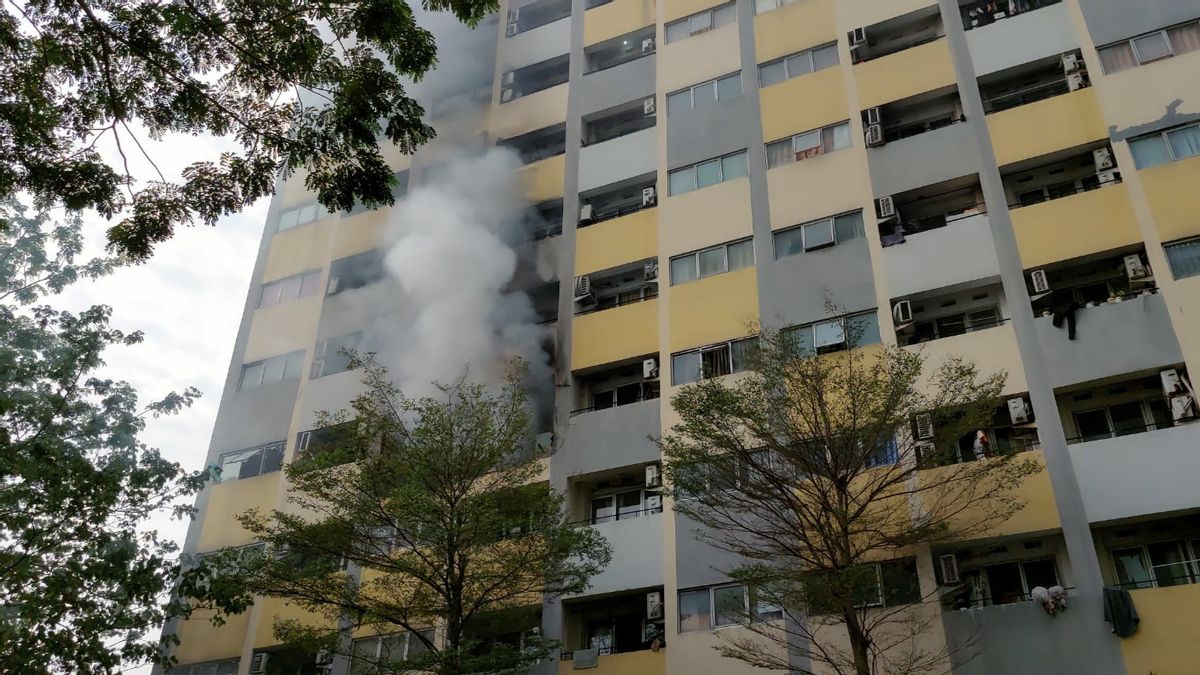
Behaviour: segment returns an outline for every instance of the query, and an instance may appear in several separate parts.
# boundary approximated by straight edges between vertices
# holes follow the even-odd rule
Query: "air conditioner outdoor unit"
[[[913,444],[917,462],[922,461],[923,458],[931,456],[935,453],[935,445],[929,441],[924,441]]]
[[[658,261],[648,261],[643,265],[644,279],[646,282],[657,283],[658,279]]]
[[[1169,402],[1173,421],[1179,422],[1191,419],[1195,417],[1194,400],[1191,395],[1181,395],[1169,397]]]
[[[851,50],[867,43],[867,38],[865,28],[859,27],[848,32],[848,42]]]
[[[656,204],[657,196],[656,187],[652,186],[642,189],[642,207],[648,207]]]
[[[1062,66],[1065,73],[1070,73],[1076,70],[1080,67],[1080,60],[1078,56],[1072,53],[1068,53],[1063,55],[1061,59]]]
[[[519,18],[519,8],[514,9],[509,9],[507,17],[507,23],[512,24],[516,23]]]
[[[956,555],[954,554],[946,554],[939,557],[942,579],[945,584],[956,584],[960,582],[960,577]]]
[[[298,434],[295,452],[297,454],[306,452],[309,446],[311,438],[311,431],[303,431]]]
[[[876,125],[881,124],[881,111],[879,107],[873,107],[866,110],[866,121],[868,125]]]
[[[1117,182],[1120,172],[1112,170],[1097,172],[1096,176],[1097,180],[1100,185],[1104,185]]]
[[[865,139],[867,147],[876,147],[884,144],[884,140],[882,126],[878,124],[867,126],[865,135]]]
[[[642,54],[649,54],[655,52],[655,43],[654,38],[646,38],[642,40],[641,47]]]
[[[590,204],[583,204],[580,208],[579,222],[582,224],[588,224],[592,222],[594,217],[594,207]]]
[[[1124,265],[1127,276],[1129,280],[1134,281],[1142,280],[1150,276],[1149,269],[1142,261],[1138,254],[1132,254],[1124,256]]]
[[[1031,271],[1031,281],[1035,293],[1045,293],[1050,291],[1050,286],[1048,282],[1047,272],[1043,269]]]
[[[501,102],[508,102],[512,100],[514,93],[512,88],[506,88],[502,89],[501,96]]]
[[[591,297],[592,291],[590,283],[590,277],[586,275],[576,276],[574,282],[574,301],[579,302],[585,300]]]
[[[327,290],[326,294],[330,295],[334,294],[338,292],[339,284],[339,276],[331,275],[327,283]]]
[[[1007,405],[1011,421],[1014,425],[1019,424],[1023,424],[1029,421],[1031,416],[1031,411],[1028,402],[1022,397],[1007,399]]]
[[[1173,369],[1165,369],[1160,372],[1160,378],[1164,395],[1170,397],[1185,393],[1188,393],[1177,370]]]
[[[916,437],[920,440],[926,440],[933,439],[934,435],[934,429],[931,415],[927,413],[923,413],[915,416]]]
[[[654,97],[648,97],[643,100],[643,112],[644,116],[649,117],[656,115],[656,101]]]
[[[661,468],[657,463],[647,464],[645,468],[645,487],[650,488],[656,488],[661,487],[662,483]]]
[[[1086,86],[1086,82],[1082,73],[1069,73],[1066,79],[1069,91],[1075,91],[1085,87]]]
[[[662,506],[662,499],[661,495],[647,495],[645,499],[645,508],[647,512],[661,512]]]
[[[512,37],[518,34],[519,28],[516,23],[508,23],[505,30],[506,37]]]
[[[905,324],[913,322],[911,302],[907,300],[902,300],[893,304],[893,315],[894,323],[899,324]]]
[[[648,619],[661,619],[663,615],[663,605],[661,592],[655,591],[651,591],[646,594],[646,615]]]
[[[650,358],[643,360],[643,378],[648,380],[657,379],[659,376],[659,367],[657,358]]]
[[[1101,171],[1112,168],[1114,164],[1112,152],[1108,147],[1103,148],[1099,148],[1093,151],[1094,162],[1097,170]]]
[[[318,649],[315,659],[315,664],[319,666],[327,665],[333,663],[333,655],[329,650],[323,649]]]
[[[265,653],[255,653],[252,657],[249,670],[250,675],[263,675],[266,671],[267,665],[269,661],[269,654]]]
[[[892,196],[884,196],[875,200],[875,205],[878,218],[886,220],[896,217],[896,212]]]
[[[509,71],[502,74],[501,83],[502,87],[510,87],[514,82],[515,76],[514,71]]]

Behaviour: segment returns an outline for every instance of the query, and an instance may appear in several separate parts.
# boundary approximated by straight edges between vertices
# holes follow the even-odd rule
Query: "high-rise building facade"
[[[510,290],[528,292],[553,351],[554,415],[543,415],[549,484],[566,493],[571,516],[603,531],[614,559],[586,594],[534,607],[528,625],[564,642],[562,656],[542,669],[564,673],[594,664],[597,675],[681,675],[753,672],[712,650],[729,620],[717,608],[747,593],[723,576],[729,557],[705,544],[652,487],[660,452],[650,440],[673,426],[672,393],[698,376],[735,373],[748,323],[791,328],[816,352],[845,348],[844,322],[854,321],[867,341],[908,345],[935,361],[956,354],[1009,377],[991,438],[1041,460],[1046,470],[1021,487],[1026,508],[979,539],[924,549],[900,564],[913,589],[881,589],[881,602],[959,593],[958,599],[928,602],[937,619],[923,639],[934,647],[975,642],[978,657],[951,656],[955,674],[1106,673],[1200,674],[1200,431],[1190,379],[1200,360],[1200,8],[1196,0],[736,0],[512,0],[487,30],[491,76],[428,104],[435,127],[441,113],[479,108],[457,138],[511,147],[527,162],[520,172],[538,219],[517,251],[521,269]],[[270,209],[207,461],[223,467],[223,480],[205,489],[184,549],[192,555],[253,544],[234,514],[284,504],[281,468],[313,441],[316,411],[345,407],[357,384],[337,349],[361,346],[363,303],[386,314],[386,298],[368,292],[382,277],[389,209],[324,214],[298,175],[282,183]],[[197,620],[170,627],[182,640],[175,652],[185,675],[249,675],[259,653],[274,655],[268,673],[316,672],[277,653],[271,623],[297,611],[267,599],[218,628]],[[413,156],[390,155],[400,199],[438,174],[440,140]],[[1113,637],[1099,605],[1103,586],[1128,589],[1141,621],[1133,637]],[[1067,587],[1071,606],[1052,618],[1028,597],[1036,585]],[[665,630],[666,648],[645,648],[649,623]],[[381,641],[363,637],[355,650],[378,650]],[[826,296],[847,313],[831,320]],[[347,659],[336,659],[332,675],[348,672]]]

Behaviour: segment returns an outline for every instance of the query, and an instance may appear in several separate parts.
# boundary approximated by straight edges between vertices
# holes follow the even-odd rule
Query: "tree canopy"
[[[922,546],[977,535],[1006,519],[1024,505],[1014,490],[1041,466],[1034,460],[998,443],[959,462],[959,437],[992,427],[1005,378],[1003,373],[982,376],[975,365],[956,359],[929,365],[918,351],[882,345],[816,355],[786,332],[762,331],[747,355],[750,373],[732,378],[709,378],[681,390],[672,403],[681,419],[661,441],[676,512],[693,520],[696,537],[733,555],[740,563],[723,572],[750,588],[755,599],[745,619],[751,634],[729,634],[719,647],[724,655],[767,669],[861,675],[925,672],[945,667],[945,651],[925,649],[918,638],[938,616],[923,609],[914,556]],[[853,322],[842,319],[849,346],[857,345],[859,331]],[[782,616],[780,621],[761,620],[774,612]],[[777,648],[764,650],[764,639]]]
[[[0,673],[121,672],[125,665],[153,660],[159,653],[157,635],[148,635],[175,611],[167,593],[179,573],[175,544],[144,528],[147,519],[162,511],[188,512],[177,501],[202,487],[206,474],[187,472],[138,439],[148,416],[171,414],[192,403],[200,392],[190,388],[143,406],[130,384],[100,375],[107,347],[137,345],[143,336],[110,327],[110,308],[98,305],[73,314],[42,303],[80,278],[95,278],[113,271],[112,259],[81,260],[81,224],[77,215],[52,224],[43,213],[30,217],[21,206],[8,201],[0,205],[7,227],[0,229]]]
[[[373,206],[392,203],[392,173],[379,151],[384,141],[407,153],[433,137],[435,131],[422,120],[423,110],[406,89],[405,79],[419,80],[436,64],[435,36],[418,24],[412,7],[403,0],[364,0],[350,4],[317,0],[24,0],[6,4],[0,14],[0,90],[6,93],[0,109],[0,196],[33,195],[40,205],[96,210],[116,223],[108,231],[112,251],[142,261],[181,224],[198,221],[209,225],[272,192],[277,175],[306,168],[306,183],[328,210],[349,210],[358,202]],[[161,174],[139,184],[129,161],[143,158],[154,164],[155,141],[170,133],[211,134],[232,139],[238,148],[213,161],[191,162],[178,182]],[[425,10],[447,11],[472,26],[498,8],[498,0],[428,0]],[[120,160],[106,159],[98,148],[112,144]]]

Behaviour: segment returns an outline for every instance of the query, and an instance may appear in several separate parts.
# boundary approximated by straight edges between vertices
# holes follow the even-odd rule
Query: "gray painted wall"
[[[565,424],[564,435],[553,458],[552,471],[555,476],[567,477],[617,467],[659,461],[660,451],[649,438],[660,436],[660,400],[655,399],[622,406],[584,413],[570,418]]]
[[[637,132],[580,149],[578,191],[583,192],[644,174],[657,171],[657,127],[651,127]]]
[[[703,526],[679,514],[675,514],[676,524],[675,546],[677,583],[679,589],[716,584],[729,580],[722,570],[730,570],[739,564],[739,558],[728,552],[716,548],[700,540],[697,533]]]
[[[505,37],[499,51],[501,72],[516,70],[566,53],[570,45],[571,29],[571,22],[569,17],[524,32],[512,37]]]
[[[827,292],[835,303],[849,311],[853,311],[876,308],[877,303],[867,240],[861,237],[832,247],[782,258],[759,260],[761,317],[764,323],[780,326],[808,323],[828,318],[823,302]]]
[[[647,514],[640,517],[600,524],[593,526],[608,542],[612,550],[612,561],[604,571],[590,579],[590,586],[584,595],[595,595],[663,585],[664,581],[664,553],[663,530],[665,514]]]
[[[999,276],[999,266],[992,243],[990,227],[986,213],[954,221],[945,227],[907,237],[905,243],[883,248],[883,257],[886,265],[890,291],[895,298],[976,280]],[[969,251],[971,255],[946,255],[947,251]]]
[[[1078,47],[1079,42],[1071,22],[1067,3],[1061,3],[977,28],[966,33],[967,41],[977,76],[982,76],[1048,56],[1069,51]]]
[[[955,124],[868,150],[870,175],[876,197],[891,195],[908,190],[975,173],[981,161],[974,140],[981,126],[987,131],[981,114],[975,118],[969,117],[967,122]]]
[[[1097,640],[1113,641],[1111,636],[1095,636],[1082,615],[1084,608],[1072,606],[1060,614],[1051,617],[1036,603],[1024,602],[1012,604],[964,610],[948,610],[943,613],[943,623],[952,653],[951,658],[955,675],[1059,675],[1065,673],[1091,673],[1081,665],[1089,662],[1088,656]]]
[[[1161,294],[1141,296],[1115,304],[1081,309],[1076,313],[1077,340],[1067,340],[1066,326],[1055,328],[1050,317],[1039,317],[1034,321],[1038,339],[1046,356],[1052,386],[1058,387],[1116,375],[1171,365],[1184,360],[1168,315],[1166,304]]]
[[[223,406],[214,429],[208,462],[213,462],[220,453],[287,438],[289,426],[300,380],[292,380],[268,385],[245,391],[236,392],[226,395],[222,401],[229,401],[228,407]]]
[[[1145,514],[1159,514],[1196,508],[1196,478],[1200,473],[1200,424],[1192,424],[1117,438],[1099,440],[1070,446],[1070,455],[1080,482],[1088,518],[1094,524]]]
[[[690,110],[667,117],[667,169],[671,170],[747,148],[749,142],[754,142],[761,148],[761,134],[751,141],[746,129],[752,122],[748,97],[744,94],[738,98],[718,102],[705,108]],[[743,75],[743,88],[749,80]],[[757,127],[757,115],[752,119]]]
[[[1200,17],[1200,7],[1195,0],[1079,0],[1088,29],[1095,44],[1101,46],[1111,42]]]
[[[582,117],[627,102],[655,95],[656,69],[656,55],[651,55],[577,78],[573,74],[571,84],[571,105],[578,111],[576,117]],[[582,46],[578,58],[582,59]],[[573,50],[572,59],[576,58]]]

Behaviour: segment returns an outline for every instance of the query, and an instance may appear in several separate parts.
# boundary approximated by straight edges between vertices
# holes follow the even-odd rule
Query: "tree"
[[[581,592],[610,559],[609,546],[596,531],[567,524],[560,495],[538,480],[543,465],[533,456],[528,407],[517,368],[498,392],[461,381],[445,388],[442,398],[407,399],[388,379],[386,370],[370,360],[354,360],[364,373],[365,392],[354,400],[351,411],[321,416],[322,440],[311,443],[302,457],[285,468],[291,487],[288,511],[243,513],[239,521],[273,552],[240,566],[246,592],[284,600],[315,613],[314,623],[276,622],[276,636],[286,642],[348,655],[345,631],[363,628],[380,633],[401,632],[424,653],[408,660],[382,658],[373,672],[429,671],[440,675],[518,670],[547,655],[553,644],[535,639],[508,645],[488,638],[523,626],[494,630],[525,608],[540,607],[544,596]]]
[[[677,512],[698,523],[697,536],[741,561],[726,573],[750,588],[749,632],[722,641],[721,654],[761,667],[796,672],[803,660],[840,674],[873,675],[923,672],[945,666],[946,649],[924,649],[917,638],[928,628],[931,616],[923,605],[911,557],[920,546],[979,533],[1008,517],[1023,505],[1012,490],[1041,467],[1033,460],[994,446],[978,461],[957,462],[954,456],[960,437],[992,426],[1005,376],[1001,373],[982,378],[974,365],[953,358],[928,369],[921,353],[889,345],[814,355],[790,332],[761,331],[747,356],[750,373],[736,378],[709,378],[684,388],[672,402],[681,419],[661,441]],[[915,419],[930,420],[936,433],[933,446],[923,445],[912,430]],[[849,344],[857,345],[862,330],[851,320],[842,320]]]
[[[380,136],[407,154],[434,136],[434,130],[422,120],[423,110],[406,91],[405,78],[420,80],[436,63],[437,46],[431,33],[417,25],[411,6],[402,0],[365,0],[348,4],[318,0],[171,0],[163,3],[140,0],[31,0],[8,3],[0,14],[0,90],[6,94],[0,109],[0,198],[22,193],[34,196],[42,206],[63,205],[72,209],[92,209],[117,222],[109,231],[110,245],[115,252],[141,261],[179,225],[197,220],[209,225],[271,193],[277,175],[307,168],[306,183],[328,210],[350,210],[358,201],[372,207],[392,203],[392,173],[379,152]],[[169,133],[208,134],[232,138],[240,150],[189,165],[178,183],[161,175],[137,187],[129,159],[154,161],[146,146]],[[472,26],[499,7],[497,0],[433,0],[422,4],[428,11],[447,11]],[[101,140],[114,146],[122,161],[106,161],[97,148]]]
[[[110,308],[98,305],[75,314],[36,303],[61,291],[80,278],[97,278],[113,271],[112,259],[81,260],[81,222],[76,214],[57,224],[49,224],[44,213],[30,218],[18,203],[0,204],[7,227],[0,230],[0,673],[120,672],[124,664],[143,662],[158,655],[158,640],[145,637],[175,611],[166,596],[179,571],[174,542],[161,540],[143,524],[161,510],[188,511],[176,502],[201,488],[205,474],[186,472],[137,439],[149,416],[171,414],[190,404],[200,393],[192,388],[142,407],[130,384],[99,376],[106,347],[139,344],[141,333],[124,333],[109,326]]]

